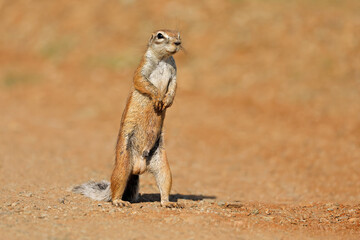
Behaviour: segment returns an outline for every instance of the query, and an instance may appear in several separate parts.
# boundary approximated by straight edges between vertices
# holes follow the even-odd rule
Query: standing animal
[[[115,166],[112,174],[110,183],[106,181],[97,182],[91,181],[75,187],[71,190],[97,200],[112,201],[113,205],[121,207],[126,206],[130,206],[130,202],[134,202],[138,200],[139,194],[139,176],[145,172],[148,171],[154,175],[160,192],[161,200],[161,206],[168,207],[178,207],[177,203],[168,201],[172,183],[172,177],[164,146],[164,141],[163,124],[167,108],[171,106],[174,100],[176,89],[176,74],[177,70],[174,58],[171,56],[182,48],[181,44],[181,40],[179,32],[171,30],[160,30],[153,33],[149,40],[146,52],[143,56],[139,65],[135,72],[133,79],[133,85],[122,116],[116,147],[116,153]]]

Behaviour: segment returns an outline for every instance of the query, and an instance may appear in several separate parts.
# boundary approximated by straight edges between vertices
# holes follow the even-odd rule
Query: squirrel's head
[[[159,30],[155,32],[153,32],[151,37],[149,41],[148,46],[150,48],[161,58],[168,57],[174,54],[180,50],[181,48],[181,41],[180,34],[178,31],[168,30]]]

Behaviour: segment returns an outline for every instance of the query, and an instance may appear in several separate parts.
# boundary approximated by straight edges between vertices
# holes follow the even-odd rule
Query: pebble
[[[19,195],[22,196],[27,197],[31,197],[34,195],[30,192],[20,192]]]
[[[34,210],[40,210],[40,208],[35,205],[33,207]]]
[[[348,220],[350,223],[354,223],[359,221],[359,218],[351,218]]]
[[[350,217],[346,216],[341,216],[343,217],[339,217],[338,220],[346,220]]]
[[[275,217],[267,216],[263,216],[262,218],[267,221],[272,221],[274,218]]]
[[[257,209],[255,209],[251,212],[254,216],[255,215],[259,214],[259,210]]]
[[[65,197],[61,198],[58,199],[59,203],[64,204],[65,204]]]
[[[328,219],[324,218],[320,218],[319,221],[321,223],[327,223],[330,221]]]
[[[244,205],[238,202],[234,202],[232,203],[227,203],[226,202],[225,207],[230,208],[242,208],[243,206]]]

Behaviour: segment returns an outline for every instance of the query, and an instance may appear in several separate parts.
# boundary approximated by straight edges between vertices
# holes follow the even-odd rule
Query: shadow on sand
[[[191,195],[175,194],[171,194],[169,198],[170,201],[176,202],[180,199],[184,199],[188,200],[199,201],[205,199],[216,199],[216,196],[197,195]],[[140,202],[160,202],[160,194],[141,194],[140,198]]]

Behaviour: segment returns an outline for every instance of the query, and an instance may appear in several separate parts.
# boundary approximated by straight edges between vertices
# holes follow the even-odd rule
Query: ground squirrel
[[[175,207],[177,203],[169,202],[169,198],[172,182],[172,178],[164,146],[164,137],[162,129],[166,111],[166,109],[172,105],[176,91],[176,67],[174,58],[171,56],[182,48],[180,36],[179,32],[170,30],[160,30],[153,33],[149,40],[147,49],[134,75],[133,82],[133,86],[121,119],[121,123],[116,148],[116,153],[115,166],[111,178],[110,184],[106,181],[97,182],[91,181],[75,187],[71,190],[97,200],[111,201],[115,206],[129,206],[131,202],[137,201],[139,195],[138,191],[139,187],[139,176],[146,171],[148,171],[154,174],[161,196],[161,206],[170,207]]]

